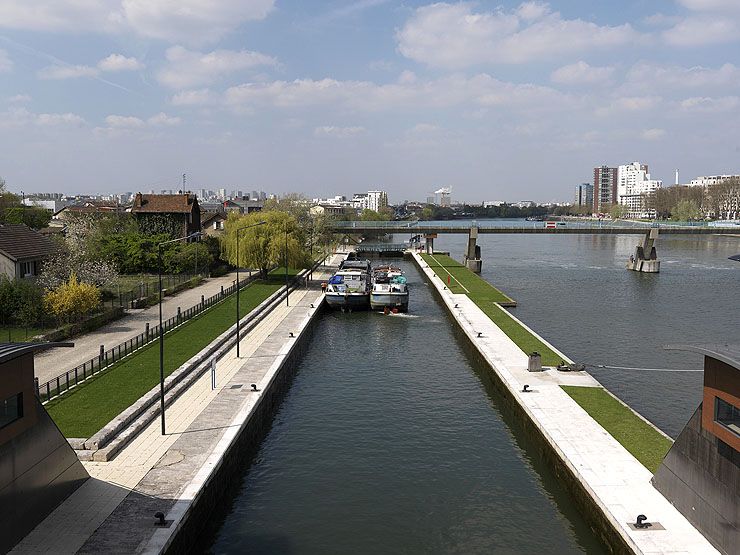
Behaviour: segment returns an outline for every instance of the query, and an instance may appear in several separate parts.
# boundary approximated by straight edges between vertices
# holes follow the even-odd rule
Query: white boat
[[[373,310],[383,310],[387,309],[402,312],[408,312],[409,296],[409,292],[406,278],[400,268],[389,266],[381,266],[374,269],[373,274],[373,279],[372,290],[370,294],[370,305]]]
[[[369,261],[349,260],[342,263],[339,270],[329,279],[325,292],[326,303],[331,307],[346,310],[363,310],[368,308],[371,288],[370,265]]]

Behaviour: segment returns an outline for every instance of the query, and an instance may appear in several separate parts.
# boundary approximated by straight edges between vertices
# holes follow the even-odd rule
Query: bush
[[[4,274],[0,279],[0,322],[5,325],[13,323],[25,327],[34,327],[43,317],[43,291],[35,282],[27,280],[9,280]]]
[[[68,282],[47,293],[44,299],[44,307],[61,320],[66,321],[70,321],[75,318],[78,318],[95,310],[100,304],[100,292],[92,285],[85,283],[80,283],[75,274],[72,274]]]

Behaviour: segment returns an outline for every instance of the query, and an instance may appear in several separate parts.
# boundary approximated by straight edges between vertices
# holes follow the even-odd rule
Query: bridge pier
[[[471,227],[469,233],[468,244],[464,259],[466,267],[475,273],[481,273],[482,266],[480,246],[477,246],[478,227]]]
[[[626,265],[628,270],[649,273],[658,273],[660,270],[660,262],[657,257],[655,243],[658,237],[658,228],[651,228],[649,232],[645,234],[641,244],[637,245],[634,256],[632,255]]]
[[[426,254],[430,254],[430,255],[434,254],[434,240],[438,234],[435,233],[431,234],[424,234],[425,242],[425,250]]]

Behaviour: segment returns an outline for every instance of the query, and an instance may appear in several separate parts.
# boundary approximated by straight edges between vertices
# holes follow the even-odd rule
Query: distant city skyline
[[[189,0],[187,11],[173,12],[170,0],[125,1],[121,0],[3,0],[0,7],[0,173],[11,190],[92,193],[177,189],[181,174],[188,173],[188,190],[221,188],[304,194],[310,198],[384,189],[393,204],[407,198],[421,200],[443,187],[452,187],[452,201],[533,200],[544,202],[571,200],[574,186],[591,180],[594,166],[616,167],[638,159],[648,162],[652,177],[671,185],[677,167],[685,183],[698,176],[739,173],[740,69],[740,5],[736,0],[587,1],[583,0],[450,2],[369,0],[300,2],[289,0]]]

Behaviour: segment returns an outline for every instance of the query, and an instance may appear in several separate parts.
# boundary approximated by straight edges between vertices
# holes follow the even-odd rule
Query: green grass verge
[[[423,259],[448,286],[453,293],[468,294],[471,298],[475,296],[479,301],[492,303],[511,302],[511,298],[506,295],[482,278],[457,261],[446,255],[433,255],[421,254]]]
[[[563,360],[561,356],[556,353],[517,321],[502,307],[497,303],[510,301],[510,298],[491,285],[482,278],[448,256],[421,254],[424,260],[447,285],[448,275],[451,274],[448,287],[453,293],[467,294],[500,329],[524,352],[528,354],[535,351],[540,353],[542,358],[542,364],[548,366],[555,366]]]
[[[98,376],[80,385],[61,397],[47,403],[46,408],[62,432],[67,437],[88,438],[159,383],[159,343],[155,342],[117,363]],[[165,335],[165,351],[164,369],[167,376],[205,347],[235,322],[236,297],[232,295],[217,305]],[[254,282],[240,292],[240,312],[243,317],[282,286],[277,282]]]
[[[649,470],[654,473],[672,445],[672,441],[663,435],[639,417],[630,409],[602,388],[596,387],[560,386],[569,395],[593,418]]]
[[[47,329],[34,328],[12,327],[4,327],[0,329],[0,343],[5,342],[23,342],[30,341],[34,336],[42,334],[51,330]]]

